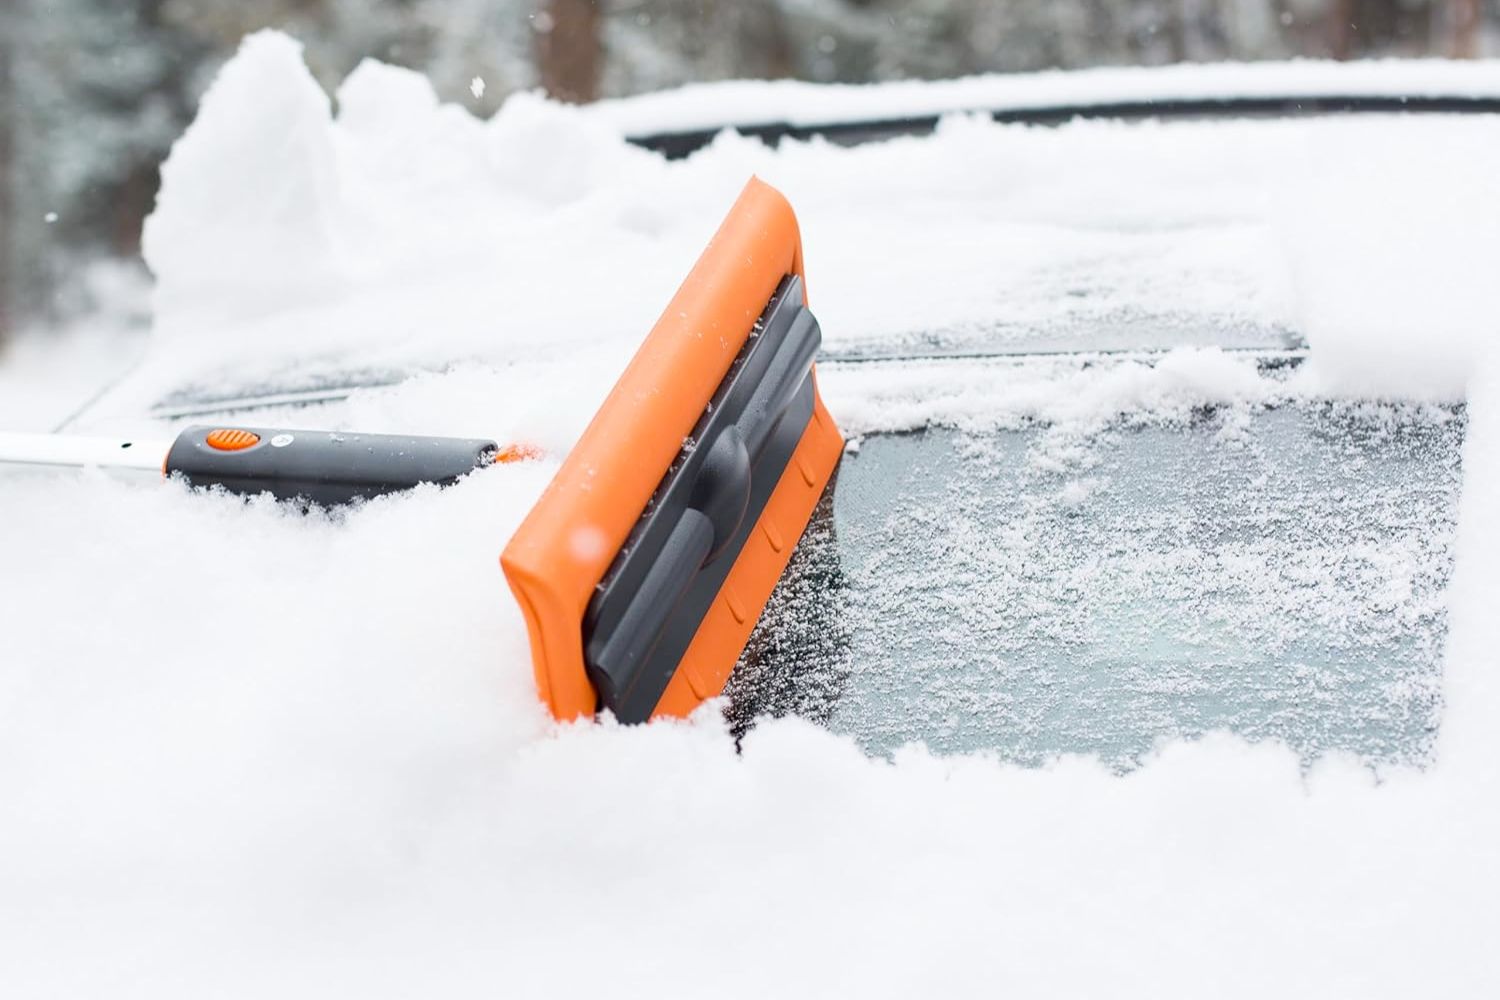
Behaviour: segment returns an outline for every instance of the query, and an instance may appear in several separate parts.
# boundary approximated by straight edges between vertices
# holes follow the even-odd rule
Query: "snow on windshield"
[[[1203,409],[1188,419],[1153,413],[1059,442],[1053,428],[977,433],[944,429],[870,437],[844,462],[830,507],[815,525],[780,602],[769,611],[738,678],[731,710],[736,717],[775,709],[776,688],[792,692],[794,710],[852,735],[869,751],[887,754],[919,739],[938,752],[985,752],[1035,766],[1061,753],[1092,753],[1116,768],[1134,767],[1162,739],[1225,729],[1250,739],[1281,739],[1308,763],[1339,749],[1379,764],[1429,762],[1440,713],[1441,665],[1464,415],[1444,408],[1301,402],[1267,410]]]
[[[1224,350],[1288,331],[1307,346],[1296,406],[1374,399],[1463,415],[1462,483],[1448,464],[1429,470],[1447,496],[1431,532],[1373,494],[1349,509],[1394,528],[1411,551],[1420,607],[1447,609],[1440,673],[1413,677],[1412,712],[1442,703],[1438,727],[1414,768],[1403,754],[1322,753],[1220,731],[1161,743],[1125,775],[1095,757],[1037,752],[1029,765],[905,746],[873,760],[850,738],[795,718],[759,724],[737,745],[716,708],[684,724],[552,726],[535,701],[523,628],[494,560],[555,465],[524,463],[330,517],[91,475],[28,473],[0,479],[0,545],[8,582],[0,612],[0,946],[12,994],[136,995],[889,995],[897,993],[1487,995],[1494,992],[1497,789],[1500,372],[1489,352],[1496,328],[1500,217],[1492,179],[1500,124],[1489,118],[1069,126],[1050,131],[954,120],[932,137],[846,150],[815,142],[772,150],[729,136],[680,164],[639,152],[588,115],[518,96],[488,123],[436,103],[420,77],[367,63],[340,89],[336,117],[286,38],[260,35],[225,69],[169,163],[145,249],[157,279],[151,355],[89,418],[98,426],[152,428],[149,406],[175,389],[336,367],[434,371],[287,418],[334,426],[492,436],[565,450],[751,171],[782,187],[801,213],[813,303],[833,351],[887,353],[929,333],[942,345],[997,347],[1042,331],[1050,344],[1121,315],[1175,352],[1164,361],[998,378],[990,368],[827,367],[832,408],[856,435],[941,424],[963,432],[1106,433],[1117,413],[1221,407],[1251,413],[1244,435],[1279,434],[1252,362]],[[1250,515],[1307,519],[1283,553],[1287,573],[1317,575],[1324,512],[1288,493]],[[1350,623],[1388,630],[1365,579],[1349,579]],[[1245,579],[1223,601],[1282,601],[1288,594]],[[1322,627],[1310,607],[1287,606],[1296,629]],[[1304,434],[1289,462],[1322,462]],[[1459,434],[1435,416],[1426,434]]]

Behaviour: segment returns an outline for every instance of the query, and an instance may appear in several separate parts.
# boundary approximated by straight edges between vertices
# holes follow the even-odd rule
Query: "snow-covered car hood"
[[[1277,407],[1379,406],[1463,431],[1436,534],[1452,575],[1417,596],[1441,604],[1440,721],[1420,764],[1339,750],[1306,756],[1268,732],[1162,739],[1127,771],[1088,755],[936,755],[916,745],[868,756],[854,740],[795,718],[759,725],[738,745],[716,710],[679,725],[554,727],[535,702],[522,623],[494,561],[556,462],[520,464],[329,517],[104,477],[29,473],[0,479],[6,591],[0,606],[0,935],[16,992],[469,993],[953,994],[1319,993],[1484,995],[1493,989],[1495,866],[1500,555],[1500,368],[1492,346],[1499,316],[1500,204],[1492,195],[1500,122],[1489,116],[1019,127],[954,117],[933,135],[847,150],[816,141],[772,148],[729,134],[680,163],[628,146],[609,117],[516,96],[488,123],[438,103],[421,77],[366,63],[339,90],[336,116],[288,39],[262,34],[226,67],[167,165],[144,251],[156,278],[153,339],[143,363],[71,428],[162,434],[216,398],[354,384],[326,403],[258,412],[257,422],[494,437],[566,451],[749,173],[785,190],[802,221],[810,288],[830,357],[820,370],[829,406],[854,438],[927,428],[941,434],[1043,433],[1055,501],[1086,505],[1113,458],[1071,449],[1128,425],[1173,433],[1211,409],[1225,447],[1254,442]],[[982,544],[938,553],[995,570]],[[1304,560],[1311,595],[1337,592]],[[1384,511],[1420,544],[1421,526]],[[1290,503],[1277,517],[1321,516]]]
[[[1081,70],[985,75],[941,81],[912,81],[877,85],[829,85],[790,80],[698,83],[646,95],[597,102],[586,109],[588,116],[631,136],[671,134],[713,128],[759,126],[775,122],[800,127],[918,118],[955,113],[1014,113],[1052,109],[1226,101],[1275,100],[1339,103],[1385,98],[1425,101],[1480,102],[1500,99],[1500,82],[1490,62],[1433,60],[1374,60],[1346,63],[1303,60],[1287,62],[1192,64],[1156,67],[1112,67]]]

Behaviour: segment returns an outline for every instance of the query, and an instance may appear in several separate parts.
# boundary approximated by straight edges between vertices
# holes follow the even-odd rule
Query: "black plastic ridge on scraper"
[[[812,415],[815,392],[810,369],[822,336],[816,320],[806,307],[801,279],[790,275],[781,281],[752,333],[589,602],[584,618],[585,667],[602,703],[623,723],[641,722],[649,718],[789,462]]]

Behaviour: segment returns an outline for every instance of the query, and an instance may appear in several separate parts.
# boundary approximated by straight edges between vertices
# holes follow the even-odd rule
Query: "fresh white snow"
[[[1492,195],[1500,122],[1489,117],[1013,127],[955,118],[933,136],[846,150],[815,141],[771,150],[728,134],[686,162],[666,163],[619,140],[626,111],[565,109],[522,94],[486,123],[435,101],[421,77],[366,63],[340,89],[336,116],[288,38],[258,34],[226,67],[168,165],[145,251],[157,279],[153,340],[142,366],[77,428],[163,433],[148,406],[181,387],[265,383],[300,371],[431,368],[398,385],[257,421],[520,439],[563,453],[752,171],[785,190],[802,217],[811,295],[831,352],[884,352],[924,343],[1027,345],[1040,329],[1057,342],[1125,316],[1121,347],[1143,333],[1177,350],[1155,366],[1127,358],[1088,369],[944,364],[826,366],[828,401],[853,434],[941,422],[987,428],[1027,419],[1088,428],[1117,414],[1218,402],[1247,408],[1285,394],[1469,403],[1440,728],[1430,767],[1381,769],[1335,754],[1304,770],[1288,748],[1223,734],[1169,743],[1127,776],[1074,756],[1034,769],[907,748],[885,762],[804,721],[763,723],[736,749],[714,709],[685,724],[552,726],[535,701],[523,627],[495,558],[556,465],[516,464],[330,517],[87,472],[0,475],[0,985],[12,996],[992,996],[1488,996],[1500,989],[1492,956],[1500,882],[1500,618],[1500,361],[1493,347],[1500,320],[1500,204]],[[1311,358],[1290,381],[1270,380],[1226,348],[1269,329],[1306,338]],[[1240,87],[1246,78],[1181,68],[1154,78],[1164,89]],[[734,113],[709,89],[674,121]],[[1378,88],[1405,70],[1381,64],[1356,70]],[[1423,65],[1410,80],[1443,88],[1449,71]],[[895,111],[922,87],[885,90]],[[1493,88],[1493,63],[1462,79]]]
[[[653,94],[598,102],[590,107],[587,114],[633,136],[736,125],[788,124],[801,125],[884,120],[960,112],[979,112],[1192,99],[1312,97],[1500,97],[1500,64],[1495,61],[1373,60],[1346,63],[1295,60],[1283,62],[1192,64],[1147,68],[1123,67],[985,75],[935,82],[916,81],[870,85],[834,85],[789,81],[729,81],[693,84]]]

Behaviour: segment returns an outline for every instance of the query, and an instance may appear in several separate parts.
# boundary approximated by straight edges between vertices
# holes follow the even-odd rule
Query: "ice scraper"
[[[753,178],[572,451],[505,549],[500,561],[527,623],[538,692],[557,718],[569,719],[606,709],[626,723],[687,712],[721,691],[838,463],[843,439],[819,397],[813,362],[821,332],[806,303],[800,235],[791,205],[771,187]],[[156,468],[194,484],[334,505],[432,482],[449,483],[482,466],[526,457],[526,450],[482,440],[290,430],[230,424],[190,427],[169,443],[0,434],[0,461]]]
[[[776,190],[753,179],[537,503],[508,544],[500,560],[527,621],[538,688],[557,718],[573,718],[605,707],[624,722],[685,713],[720,692],[840,459],[843,439],[819,397],[813,362],[821,332],[806,303],[800,235],[792,208]]]

